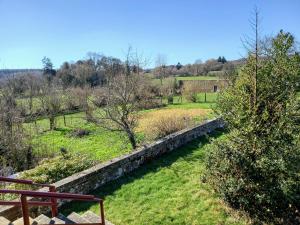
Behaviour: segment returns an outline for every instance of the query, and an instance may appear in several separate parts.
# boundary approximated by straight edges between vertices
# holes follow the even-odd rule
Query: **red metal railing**
[[[8,205],[21,206],[22,210],[24,225],[30,225],[29,214],[29,206],[51,206],[52,217],[54,217],[58,215],[57,199],[65,199],[83,201],[92,201],[99,202],[100,206],[100,215],[101,221],[98,223],[89,223],[89,225],[105,225],[104,213],[103,200],[99,199],[92,195],[85,195],[65,193],[56,193],[55,187],[53,185],[43,184],[38,184],[33,182],[29,180],[21,180],[10,178],[0,177],[0,182],[7,182],[18,183],[23,184],[36,185],[44,187],[49,187],[49,192],[34,191],[22,190],[12,190],[0,189],[0,194],[16,194],[21,196],[21,201],[0,201],[0,205]],[[26,197],[43,198],[48,198],[51,200],[46,202],[42,201],[28,201]],[[83,225],[85,224],[80,224]]]
[[[18,179],[3,177],[0,176],[0,182],[5,182],[12,183],[23,184],[30,185],[34,186],[45,187],[49,188],[49,192],[51,192],[55,193],[56,191],[55,185],[43,184],[36,183],[30,180]],[[58,215],[57,201],[55,198],[51,198],[50,200],[52,204],[51,205],[50,204],[51,208],[52,217],[54,217]],[[0,205],[10,205],[6,202],[8,201],[0,201]]]

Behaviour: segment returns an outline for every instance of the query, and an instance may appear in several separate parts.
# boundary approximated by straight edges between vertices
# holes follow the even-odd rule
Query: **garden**
[[[105,210],[108,220],[117,225],[125,224],[130,225],[176,224],[180,225],[185,224],[217,224],[238,225],[246,224],[250,223],[247,217],[239,215],[218,198],[218,196],[205,181],[203,174],[205,167],[205,160],[207,152],[210,151],[210,144],[211,138],[222,139],[227,135],[222,131],[217,131],[210,137],[203,137],[161,158],[143,166],[137,170],[115,181],[111,182],[95,191],[91,193],[105,200]],[[63,207],[63,212],[65,215],[74,211],[80,213],[90,210],[96,213],[100,210],[97,204],[74,202]]]

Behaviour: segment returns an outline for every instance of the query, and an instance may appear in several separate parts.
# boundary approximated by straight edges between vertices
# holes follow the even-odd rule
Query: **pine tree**
[[[264,58],[256,58],[255,54],[250,54],[245,65],[232,85],[219,97],[217,111],[227,124],[229,132],[224,139],[215,141],[208,156],[207,165],[207,177],[212,185],[231,206],[244,210],[257,221],[288,224],[294,224],[300,208],[300,159],[299,136],[300,127],[297,118],[299,111],[298,101],[296,97],[296,82],[300,74],[300,56],[293,51],[294,39],[292,35],[281,31],[272,41],[272,45],[268,50],[268,56]]]
[[[227,62],[227,61],[223,55],[221,61],[223,64]]]
[[[176,66],[176,69],[179,70],[182,68],[182,65],[179,61]]]
[[[57,75],[56,74],[56,72],[53,68],[53,64],[50,59],[50,58],[45,57],[42,59],[43,69],[43,74],[46,78],[49,83],[52,80],[53,76]]]

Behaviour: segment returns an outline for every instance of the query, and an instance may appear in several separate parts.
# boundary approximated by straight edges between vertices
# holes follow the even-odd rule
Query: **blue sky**
[[[236,59],[245,54],[241,41],[242,35],[251,34],[250,26],[248,21],[255,5],[259,8],[262,19],[262,33],[268,35],[276,34],[281,28],[295,35],[298,40],[300,39],[300,0],[218,0],[105,0],[0,0],[0,69],[15,68],[40,68],[43,56],[49,56],[57,69],[65,61],[73,61],[86,57],[86,53],[91,51],[113,56],[123,58],[129,45],[136,49],[149,59],[149,67],[153,65],[157,54],[166,55],[168,64],[174,64],[179,62],[183,64],[192,63],[197,59],[205,60],[223,55],[228,59]]]

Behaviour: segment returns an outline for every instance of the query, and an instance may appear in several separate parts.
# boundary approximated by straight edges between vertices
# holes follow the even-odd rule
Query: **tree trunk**
[[[160,96],[161,106],[163,103],[163,95],[162,91],[163,81],[161,76],[160,80],[161,84]]]
[[[56,129],[55,128],[55,117],[54,116],[50,116],[49,118],[50,126],[50,130]]]
[[[36,118],[34,118],[34,125],[36,133],[38,133],[38,128]]]
[[[64,124],[65,128],[67,126],[66,122],[66,118],[64,114],[63,116]]]
[[[32,95],[30,95],[29,107],[30,115],[32,115],[33,111],[32,113],[33,103],[33,99]]]
[[[32,150],[32,146],[29,146],[27,150],[26,158],[27,164],[27,168],[26,168],[27,170],[31,168],[33,164],[33,157]]]
[[[135,149],[137,147],[136,140],[135,136],[131,130],[127,130],[126,132],[128,137],[133,149]]]

